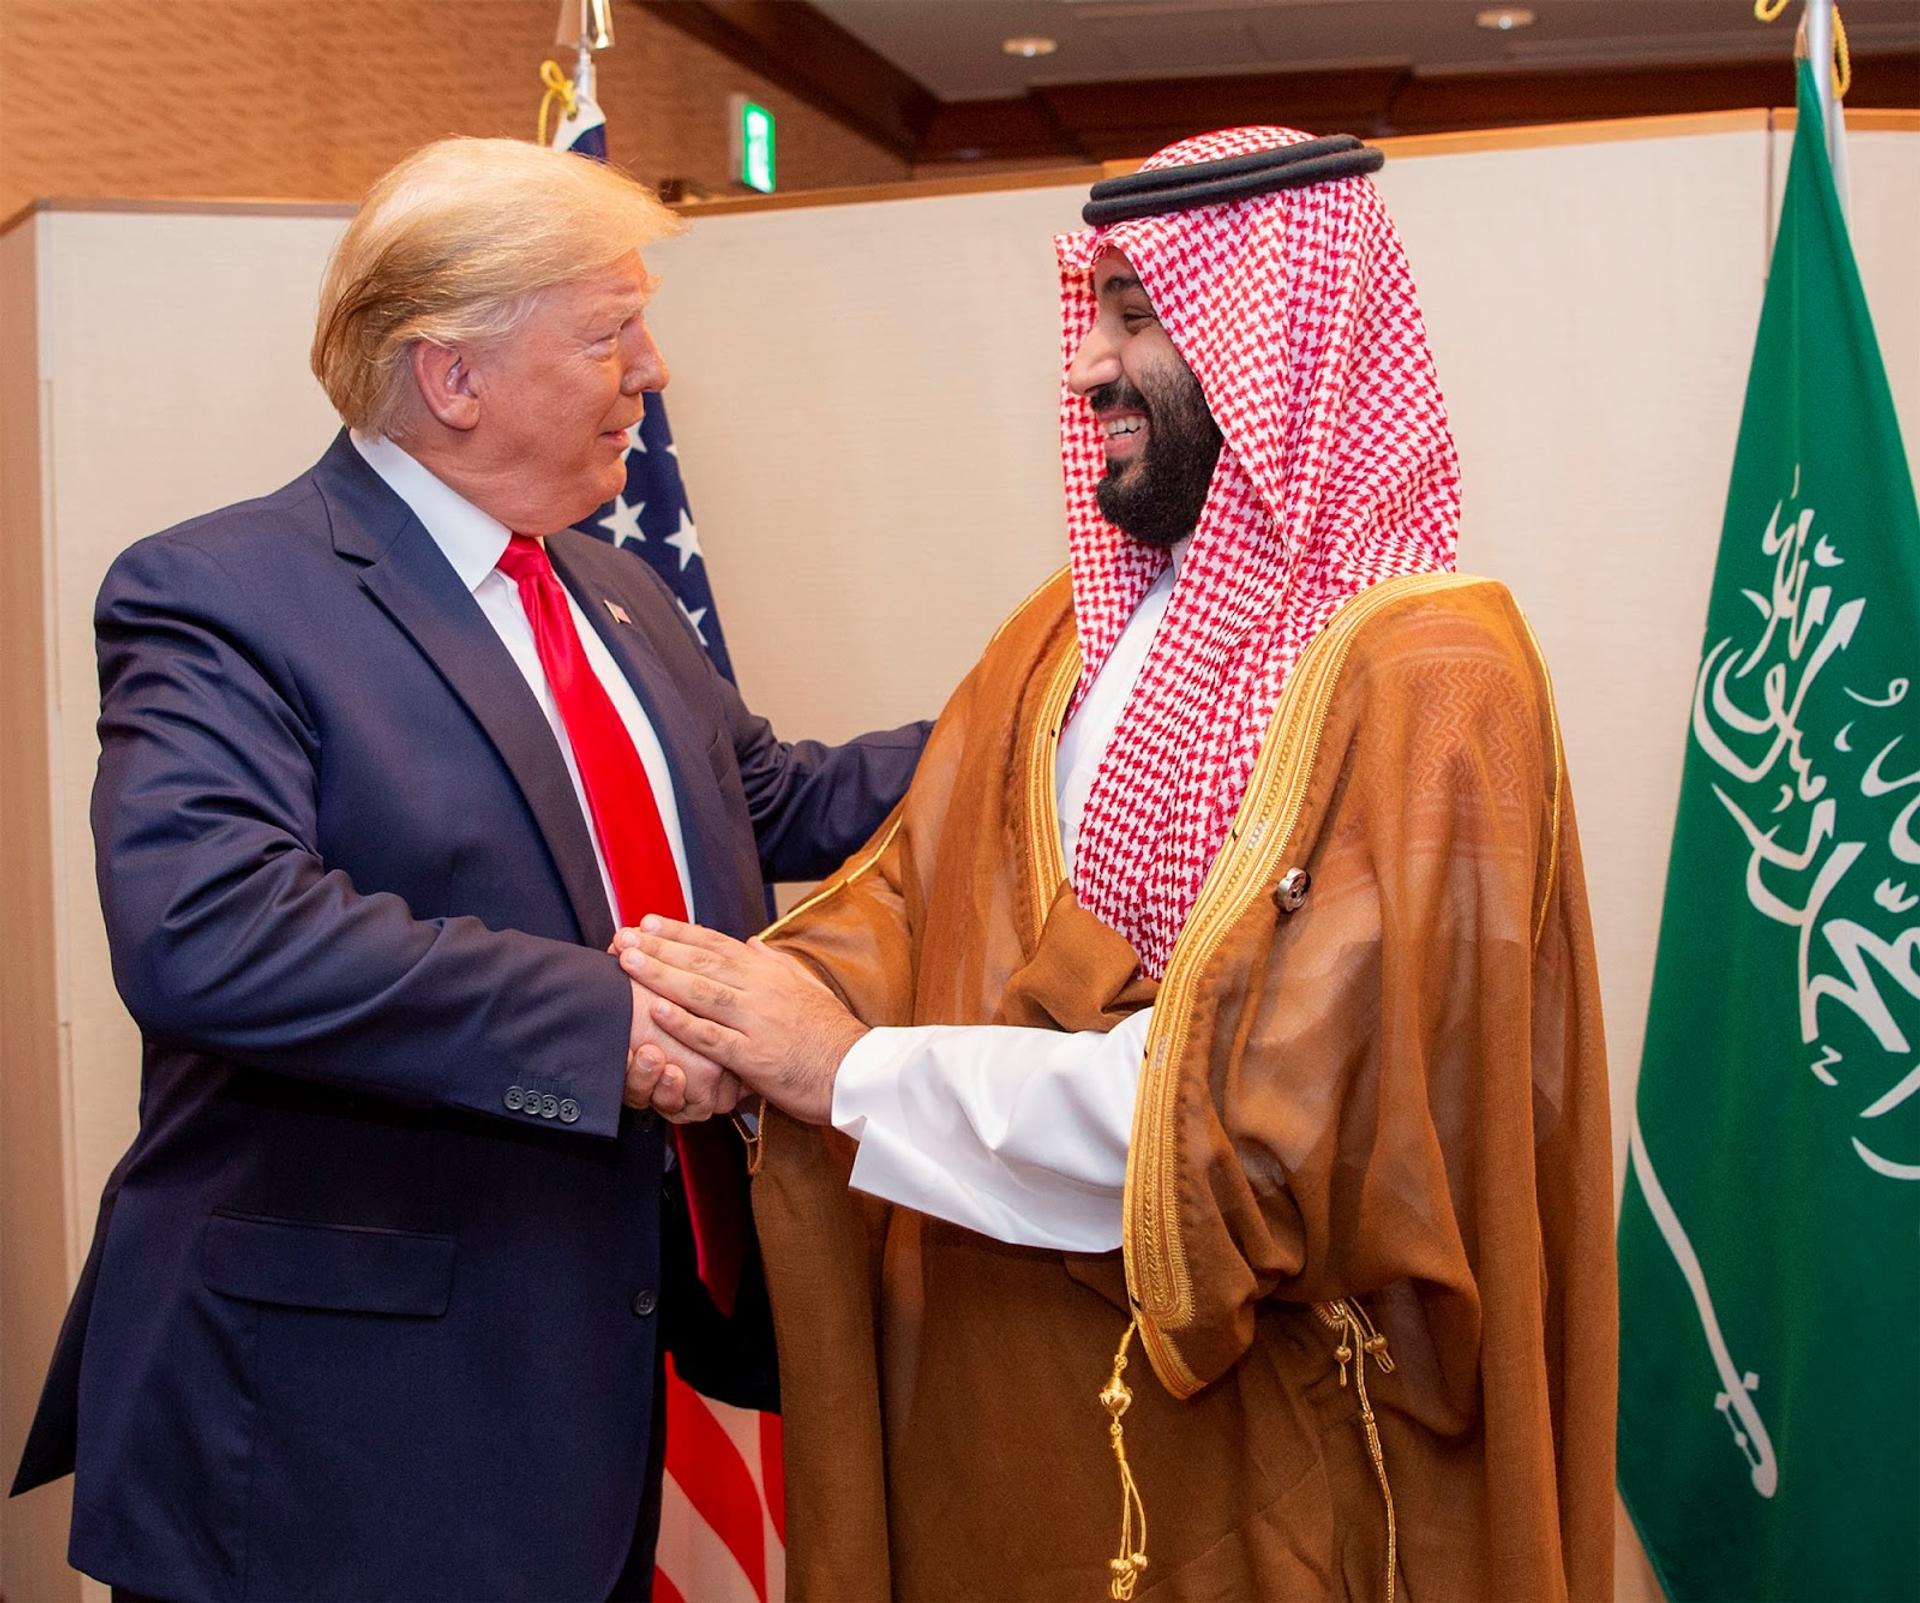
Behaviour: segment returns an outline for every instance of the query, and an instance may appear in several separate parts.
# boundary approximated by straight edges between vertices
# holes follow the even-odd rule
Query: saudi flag
[[[1920,690],[1920,521],[1893,407],[1826,154],[1811,68],[1800,66],[1798,128],[1754,356],[1696,683],[1620,1225],[1622,1321],[1618,1477],[1626,1502],[1670,1599],[1763,1600],[1911,1599],[1920,1596]]]

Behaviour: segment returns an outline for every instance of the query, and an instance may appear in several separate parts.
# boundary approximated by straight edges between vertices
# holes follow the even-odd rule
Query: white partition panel
[[[1395,162],[1380,179],[1410,251],[1466,474],[1462,565],[1507,580],[1531,615],[1555,673],[1595,912],[1620,1131],[1635,1075],[1693,667],[1763,281],[1770,196],[1786,147],[1755,118],[1746,129],[1438,153]],[[1051,232],[1076,223],[1079,189],[1043,188],[711,216],[657,251],[656,329],[673,368],[671,418],[728,638],[747,698],[789,733],[835,736],[934,711],[1002,615],[1063,559],[1056,432],[1058,326]],[[0,284],[10,364],[33,363],[39,382],[0,383],[2,539],[39,549],[0,596],[10,664],[24,652],[43,670],[5,685],[9,729],[33,747],[8,786],[53,922],[12,931],[6,985],[55,993],[10,998],[6,1074],[36,1092],[10,1101],[60,1125],[6,1151],[60,1156],[9,1170],[0,1203],[10,1251],[22,1221],[58,1219],[68,1278],[78,1271],[102,1181],[134,1130],[138,1040],[112,989],[93,884],[86,806],[95,755],[91,600],[107,563],[132,540],[189,514],[273,488],[316,458],[334,425],[304,362],[320,266],[343,221],[337,209],[213,208],[200,212],[42,210],[7,235]],[[1865,132],[1851,143],[1857,242],[1910,447],[1920,438],[1919,134]],[[13,1283],[4,1455],[19,1447],[18,1370],[38,1370],[52,1314],[21,1315]],[[5,1553],[9,1596],[53,1595],[20,1569],[13,1541]]]

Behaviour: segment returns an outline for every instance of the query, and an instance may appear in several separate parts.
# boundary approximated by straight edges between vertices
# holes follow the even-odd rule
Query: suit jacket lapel
[[[642,621],[652,614],[635,595],[623,604],[633,622],[616,622],[607,604],[621,599],[622,591],[561,540],[548,540],[548,552],[558,573],[634,690],[666,756],[687,856],[696,920],[712,919],[728,905],[714,844],[706,838],[705,828],[726,817],[706,749],[712,731],[694,717]],[[624,554],[618,560],[622,563],[640,560]]]
[[[359,456],[343,432],[322,462],[317,478],[329,507],[337,551],[361,566],[360,582],[419,648],[486,733],[529,805],[587,944],[604,947],[612,938],[613,925],[588,828],[551,727],[520,671],[474,599],[423,526]]]

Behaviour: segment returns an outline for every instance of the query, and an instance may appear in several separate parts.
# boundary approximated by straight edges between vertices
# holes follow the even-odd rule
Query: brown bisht
[[[769,1113],[753,1192],[781,1348],[789,1508],[789,1596],[797,1602],[1098,1599],[1108,1594],[1122,1504],[1100,1393],[1130,1319],[1138,1319],[1124,1447],[1150,1522],[1136,1596],[1165,1600],[1611,1598],[1615,1329],[1608,1097],[1589,919],[1551,692],[1535,643],[1508,592],[1488,581],[1438,573],[1385,581],[1344,605],[1289,677],[1237,819],[1156,991],[1124,941],[1077,906],[1063,861],[1052,786],[1057,734],[1080,665],[1064,574],[1008,621],[942,715],[909,796],[873,843],[780,926],[776,944],[809,962],[869,1025],[956,1023],[1102,1029],[1154,1003],[1129,1157],[1122,1252],[1086,1256],[1014,1247],[848,1190],[850,1141]]]

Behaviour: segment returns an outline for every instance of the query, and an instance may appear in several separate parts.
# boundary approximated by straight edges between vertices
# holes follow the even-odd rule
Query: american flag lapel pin
[[[608,597],[604,602],[612,617],[618,624],[632,626],[632,619],[625,609],[619,604]]]

